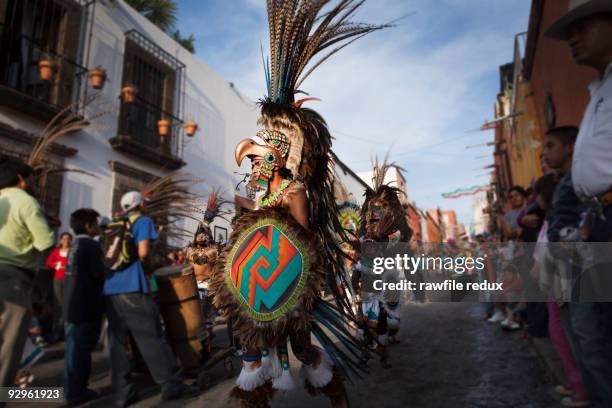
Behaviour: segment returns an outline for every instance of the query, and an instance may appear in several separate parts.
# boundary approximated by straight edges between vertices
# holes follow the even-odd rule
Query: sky
[[[370,170],[372,156],[384,157],[389,152],[391,161],[404,168],[409,199],[422,209],[437,208],[456,211],[460,221],[469,225],[472,217],[471,198],[443,199],[441,193],[478,184],[487,184],[489,180],[484,167],[493,163],[491,147],[465,148],[494,140],[493,131],[476,131],[485,121],[493,119],[494,104],[499,88],[499,66],[512,60],[514,36],[527,30],[530,0],[368,0],[353,20],[370,23],[385,23],[404,16],[395,27],[376,32],[352,44],[329,59],[306,80],[301,89],[322,100],[307,105],[323,114],[335,139],[333,149],[344,162],[357,172]],[[196,52],[199,57],[251,99],[256,100],[265,95],[265,84],[260,46],[267,50],[268,39],[265,0],[179,0],[178,27],[183,34],[193,33],[196,38]]]

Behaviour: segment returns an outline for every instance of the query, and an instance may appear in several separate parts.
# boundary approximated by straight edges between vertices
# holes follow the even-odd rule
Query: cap
[[[143,200],[142,194],[137,191],[130,191],[122,196],[120,204],[122,211],[127,212],[135,209],[140,206]]]

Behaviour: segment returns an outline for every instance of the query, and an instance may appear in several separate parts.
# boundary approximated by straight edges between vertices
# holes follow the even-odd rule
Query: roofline
[[[338,157],[334,152],[330,150],[330,153],[333,160],[343,171],[346,174],[348,174],[352,176],[357,182],[363,186],[366,190],[373,191],[371,187],[357,175],[354,171],[338,158]]]

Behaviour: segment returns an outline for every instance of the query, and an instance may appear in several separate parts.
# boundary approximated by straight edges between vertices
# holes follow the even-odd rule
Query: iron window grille
[[[122,100],[119,118],[119,136],[153,149],[164,155],[168,155],[178,158],[182,157],[182,148],[180,126],[183,122],[181,118],[184,108],[185,65],[160,47],[135,30],[131,30],[126,33],[126,40],[122,86],[133,85],[137,90],[135,102],[127,103]],[[162,139],[158,131],[158,122],[163,119],[171,121],[170,133]]]
[[[87,69],[79,63],[80,56],[82,32],[86,22],[85,9],[89,4],[84,0],[0,0],[0,94],[3,102],[23,111],[41,115],[40,106],[50,116],[78,100],[87,79]],[[49,60],[54,66],[54,74],[50,80],[44,81],[39,74],[39,64],[40,60]]]

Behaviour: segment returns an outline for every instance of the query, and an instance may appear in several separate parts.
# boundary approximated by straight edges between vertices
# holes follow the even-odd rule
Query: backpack
[[[104,255],[104,263],[107,268],[114,271],[120,271],[125,269],[130,265],[139,259],[138,250],[133,238],[132,229],[133,224],[140,218],[141,214],[135,214],[122,220],[108,224],[103,231],[100,237],[100,242]]]

